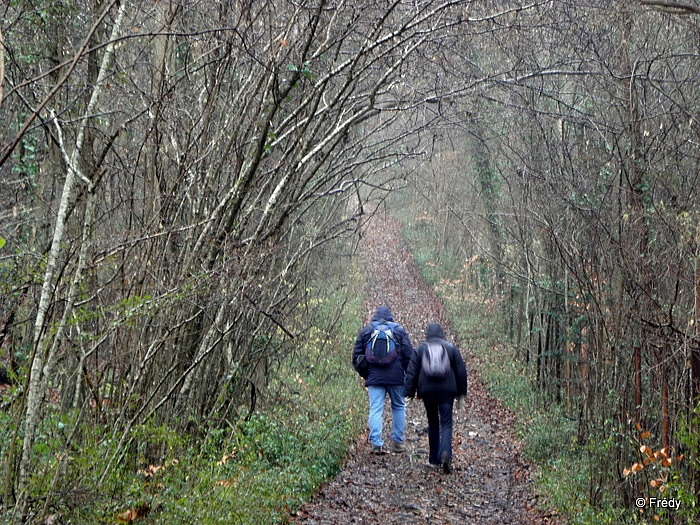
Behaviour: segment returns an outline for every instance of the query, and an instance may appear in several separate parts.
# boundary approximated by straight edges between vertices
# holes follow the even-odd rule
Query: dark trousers
[[[451,458],[452,454],[452,412],[454,399],[450,398],[437,401],[433,400],[424,400],[428,423],[429,453],[429,463],[436,465],[440,464],[443,452],[447,451],[447,458]]]

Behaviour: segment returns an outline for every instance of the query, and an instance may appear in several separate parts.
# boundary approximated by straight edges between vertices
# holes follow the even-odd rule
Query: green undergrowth
[[[349,361],[349,341],[353,341],[361,318],[361,297],[353,291],[361,288],[361,276],[355,275],[358,285],[319,293],[312,306],[318,326],[312,325],[292,355],[280,360],[254,413],[216,427],[200,421],[196,436],[184,435],[165,427],[147,423],[131,428],[131,443],[119,451],[116,443],[104,438],[110,431],[95,425],[80,426],[81,448],[67,452],[65,446],[66,432],[74,426],[69,415],[49,416],[45,421],[35,454],[45,456],[44,469],[33,477],[30,499],[37,518],[56,516],[61,523],[88,524],[127,522],[154,524],[271,524],[287,522],[292,511],[308,500],[321,484],[339,471],[345,461],[349,445],[361,430],[364,423],[364,396]],[[0,452],[5,456],[14,429],[8,415],[2,412]],[[158,443],[160,460],[147,460],[149,444]],[[330,325],[325,310],[341,317]],[[11,511],[0,522],[16,523]],[[111,468],[104,469],[116,452]],[[53,483],[58,471],[61,483]]]
[[[298,359],[286,366],[270,387],[276,394],[264,408],[249,419],[238,422],[234,428],[210,433],[205,442],[194,446],[184,459],[164,470],[163,486],[170,487],[171,496],[165,498],[159,514],[151,523],[254,524],[285,523],[290,512],[306,501],[322,483],[337,473],[343,464],[350,443],[358,433],[364,419],[357,407],[362,403],[356,398],[361,392],[348,366],[347,352],[342,352],[342,346],[313,339],[303,351],[309,353],[310,363],[304,364]]]
[[[457,342],[469,360],[470,366],[477,374],[491,395],[503,402],[516,415],[516,433],[522,443],[525,456],[535,466],[537,488],[542,508],[553,509],[565,523],[576,525],[643,523],[686,523],[686,521],[664,521],[664,517],[643,516],[633,508],[621,509],[615,507],[610,496],[602,493],[592,480],[591,470],[601,467],[594,462],[596,457],[605,457],[604,448],[616,445],[613,437],[609,442],[578,444],[576,422],[566,416],[561,406],[543,398],[534,386],[533,370],[516,355],[516,350],[507,338],[498,298],[490,297],[483,289],[477,290],[463,272],[465,261],[436,248],[431,240],[438,237],[429,222],[411,217],[405,212],[399,218],[403,225],[404,238],[424,278],[433,286],[446,307]],[[678,513],[675,518],[684,519]]]

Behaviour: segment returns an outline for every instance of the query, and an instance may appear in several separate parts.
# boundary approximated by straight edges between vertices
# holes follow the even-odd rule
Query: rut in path
[[[488,396],[469,365],[469,348],[461,348],[469,373],[466,409],[454,414],[453,439],[453,474],[447,475],[428,467],[427,422],[422,402],[415,400],[407,407],[406,436],[407,452],[402,454],[372,455],[366,432],[356,442],[342,471],[319,491],[315,497],[292,518],[293,523],[338,525],[348,523],[381,524],[530,524],[553,523],[550,519],[533,509],[535,502],[528,465],[522,460],[519,446],[513,435],[513,419],[510,413]],[[415,347],[422,341],[424,329],[429,322],[440,322],[449,338],[453,339],[444,307],[419,274],[412,257],[402,241],[400,225],[391,219],[382,218],[382,228],[369,228],[363,240],[366,257],[363,272],[373,281],[363,321],[368,322],[378,305],[390,306],[396,320],[406,328]],[[384,438],[388,442],[391,429],[388,400],[384,412]],[[352,350],[352,340],[348,349],[348,367]],[[363,384],[358,376],[358,389]]]

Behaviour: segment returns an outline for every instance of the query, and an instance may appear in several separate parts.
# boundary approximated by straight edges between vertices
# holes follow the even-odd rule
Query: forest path
[[[292,523],[338,525],[347,523],[388,524],[535,524],[552,523],[551,519],[532,510],[537,500],[531,489],[531,478],[528,466],[521,457],[520,447],[513,433],[513,415],[487,394],[469,364],[469,351],[462,348],[470,376],[466,408],[454,414],[453,441],[453,473],[449,475],[427,467],[427,422],[422,402],[415,400],[407,407],[406,432],[407,452],[400,454],[372,455],[366,432],[353,445],[344,469],[317,493],[313,500],[292,517]],[[422,278],[410,253],[403,242],[400,223],[383,217],[375,219],[375,226],[381,219],[381,227],[368,229],[363,240],[366,256],[363,271],[374,283],[366,304],[365,323],[379,305],[391,307],[395,320],[406,328],[415,347],[422,341],[424,329],[430,321],[442,324],[449,338],[453,340],[445,308],[431,288]],[[387,401],[384,413],[384,436],[387,441],[391,431],[390,408]],[[352,349],[348,347],[348,364]]]

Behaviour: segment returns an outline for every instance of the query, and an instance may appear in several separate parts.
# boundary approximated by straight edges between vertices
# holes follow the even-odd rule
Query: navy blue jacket
[[[408,334],[402,326],[398,325],[392,330],[395,338],[399,356],[390,364],[384,366],[367,363],[365,369],[358,365],[358,358],[364,358],[367,343],[374,330],[372,325],[368,324],[360,332],[356,341],[353,354],[353,365],[358,372],[365,380],[365,386],[399,386],[404,384],[405,372],[413,353],[413,349]],[[385,321],[394,322],[392,313],[388,307],[380,305],[371,321]]]
[[[419,398],[435,402],[439,402],[467,395],[467,373],[466,366],[459,350],[446,340],[440,324],[429,324],[426,333],[426,342],[442,344],[448,353],[451,365],[450,373],[444,378],[431,378],[422,373],[422,362],[423,354],[427,349],[427,343],[422,343],[413,354],[407,370],[404,392],[405,396],[413,398],[416,393]]]

